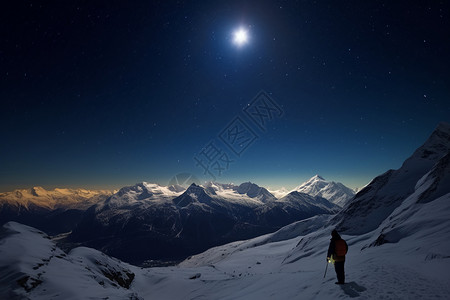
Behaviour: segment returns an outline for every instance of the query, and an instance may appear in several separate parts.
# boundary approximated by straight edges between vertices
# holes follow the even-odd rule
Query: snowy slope
[[[318,196],[322,197],[339,206],[342,207],[355,195],[355,192],[341,183],[332,181],[327,181],[319,175],[315,175],[307,181],[303,183],[293,190],[296,191],[314,196]]]
[[[428,247],[434,251],[428,255],[431,257],[450,257],[450,253],[445,253],[446,249],[441,249],[442,244],[436,243],[431,243],[432,240],[439,241],[438,235],[450,236],[450,228],[448,227],[450,212],[448,209],[450,198],[450,152],[437,162],[434,167],[417,182],[414,193],[407,197],[380,226],[377,231],[379,236],[374,245],[380,245],[386,243],[396,243],[402,239],[407,237],[414,233],[416,234],[420,232],[422,239],[430,240]]]
[[[390,215],[402,202],[406,198],[412,194],[418,181],[427,173],[431,170],[436,163],[450,152],[450,124],[446,123],[440,123],[425,143],[414,152],[412,156],[408,158],[398,170],[390,170],[372,180],[372,182],[359,192],[355,196],[349,204],[335,217],[334,221],[340,229],[349,234],[362,234],[376,229],[386,217]]]
[[[42,232],[33,228],[10,221],[1,228],[0,257],[0,299],[98,299],[108,297],[108,299],[137,299],[134,293],[128,289],[135,275],[132,270],[136,268],[106,256],[100,252],[89,248],[77,248],[67,254],[61,250]]]
[[[325,210],[330,210],[334,212],[338,212],[341,208],[332,203],[328,200],[322,197],[318,196],[312,196],[306,193],[299,192],[297,191],[293,191],[284,197],[278,200],[280,202],[284,202],[300,206],[305,211],[319,209]]]

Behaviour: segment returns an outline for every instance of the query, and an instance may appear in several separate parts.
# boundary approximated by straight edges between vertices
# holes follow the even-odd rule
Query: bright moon
[[[247,31],[241,28],[240,29],[234,32],[234,38],[233,42],[238,46],[241,46],[247,43],[248,39],[248,35]]]

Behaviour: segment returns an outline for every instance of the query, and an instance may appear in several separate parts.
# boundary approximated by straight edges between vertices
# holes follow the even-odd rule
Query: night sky
[[[363,186],[376,176],[392,168],[396,168],[422,144],[440,121],[450,121],[450,4],[445,1],[301,1],[10,1],[16,4],[2,4],[0,15],[0,191],[41,186],[48,188],[61,187],[116,188],[142,181],[166,184],[178,173],[192,173],[200,179],[239,183],[249,181],[271,188],[292,188],[315,174],[319,174],[329,180],[339,181],[353,188]],[[240,28],[248,32],[248,41],[240,47],[233,42],[234,32]],[[260,118],[254,116],[255,109],[261,113]]]

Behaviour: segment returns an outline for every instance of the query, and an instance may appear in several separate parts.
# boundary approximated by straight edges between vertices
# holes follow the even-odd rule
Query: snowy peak
[[[232,183],[222,183],[209,181],[205,183],[205,188],[207,188],[212,190],[215,192],[226,190],[234,190],[238,187],[234,184]]]
[[[255,204],[267,203],[271,201],[275,201],[277,198],[270,192],[266,188],[258,186],[259,185],[249,182],[242,183],[238,186],[231,183],[226,184],[214,182],[207,182],[205,185],[205,189],[209,194],[214,195],[230,200],[234,202],[241,200],[242,203],[251,202]]]
[[[347,202],[350,199],[354,196],[355,192],[341,183],[331,182],[327,181],[322,177],[318,175],[315,175],[307,181],[302,184],[293,190],[299,192],[308,194],[312,196],[318,196],[322,197],[339,206],[343,207]]]
[[[311,178],[310,181],[325,181],[325,179],[319,175],[316,174],[316,175]]]
[[[271,194],[268,190],[255,184],[250,182],[245,182],[247,183],[243,183],[237,187],[236,191],[240,194],[245,194],[251,198],[256,198],[262,202],[265,203],[271,201],[275,201],[276,197]]]
[[[104,209],[134,207],[144,205],[151,203],[166,202],[179,195],[184,191],[184,188],[177,186],[162,186],[152,183],[142,182],[131,186],[127,186],[122,188],[115,194],[110,197],[102,203],[98,205],[97,210],[102,210]]]
[[[192,183],[185,192],[178,197],[174,198],[173,201],[174,204],[180,207],[185,207],[193,203],[199,202],[200,203],[211,203],[211,196],[206,192],[204,188],[194,183]]]
[[[119,190],[117,194],[119,196],[123,196],[127,194],[134,194],[134,196],[139,196],[136,198],[143,199],[150,198],[154,196],[161,195],[173,195],[174,193],[178,193],[185,190],[180,186],[176,185],[167,187],[152,183],[142,182],[131,186],[124,187]]]
[[[41,187],[35,187],[31,188],[30,192],[33,196],[38,197],[47,195],[47,191]]]
[[[330,183],[326,181],[325,180],[325,179],[318,175],[315,175],[307,181],[303,183],[299,186],[294,189],[296,191],[309,194],[315,196]]]
[[[309,186],[314,185],[320,183],[327,183],[327,181],[322,177],[318,175],[316,175],[310,178],[310,179],[303,183],[299,186],[294,189],[297,190],[304,186]]]

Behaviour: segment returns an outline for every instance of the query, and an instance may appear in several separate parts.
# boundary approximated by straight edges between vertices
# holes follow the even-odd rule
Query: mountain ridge
[[[333,219],[339,229],[349,234],[362,234],[373,230],[379,226],[383,220],[397,208],[404,199],[415,192],[415,188],[420,179],[432,169],[435,164],[436,164],[450,152],[450,124],[441,122],[425,142],[407,158],[399,169],[395,170],[389,170],[373,179],[370,183],[357,193],[353,199]],[[354,223],[360,225],[355,228]],[[350,221],[349,215],[353,216]]]
[[[245,239],[274,231],[287,224],[319,214],[334,214],[339,208],[325,199],[304,194],[289,201],[277,199],[265,189],[252,183],[244,183],[238,186],[233,185],[209,184],[202,186],[193,183],[183,192],[168,198],[166,193],[161,193],[160,198],[147,189],[155,187],[144,183],[123,189],[103,202],[95,205],[86,211],[82,219],[68,237],[70,241],[105,251],[106,253],[134,263],[140,264],[147,260],[177,260],[205,250],[210,247],[240,239]],[[158,244],[158,248],[150,247]],[[148,246],[143,249],[143,244]]]
[[[92,190],[80,189],[56,188],[52,190],[47,190],[41,187],[37,186],[29,189],[19,189],[9,192],[0,193],[0,204],[20,205],[27,209],[31,205],[39,206],[45,208],[50,209],[65,208],[63,209],[76,208],[82,209],[86,208],[102,198],[102,196],[109,196],[113,194],[113,191],[105,190]]]

